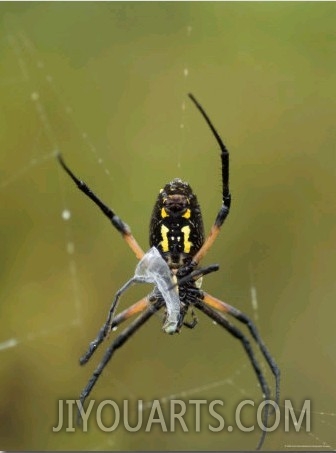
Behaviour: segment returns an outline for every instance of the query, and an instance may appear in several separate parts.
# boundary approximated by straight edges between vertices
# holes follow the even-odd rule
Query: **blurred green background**
[[[204,427],[201,433],[189,432],[162,433],[158,427],[150,432],[129,433],[121,428],[113,433],[103,433],[92,423],[88,433],[51,432],[57,421],[57,400],[77,398],[102,355],[98,352],[86,367],[80,368],[77,361],[104,321],[113,294],[133,273],[137,260],[103,216],[72,184],[51,154],[59,148],[70,166],[131,226],[142,247],[148,248],[148,223],[158,190],[175,176],[189,181],[199,198],[208,230],[220,205],[221,188],[219,151],[205,123],[186,96],[190,90],[201,101],[231,152],[232,210],[221,236],[203,264],[220,263],[221,271],[208,277],[204,285],[209,292],[240,308],[255,320],[264,339],[282,371],[281,401],[288,397],[299,410],[307,397],[312,401],[312,433],[284,432],[283,426],[267,437],[264,449],[293,451],[294,445],[321,446],[336,448],[335,335],[335,35],[336,3],[238,3],[79,3],[0,3],[1,242],[0,357],[0,441],[2,449],[152,450],[201,449],[254,449],[260,433],[212,433]],[[243,399],[261,400],[256,378],[240,344],[201,315],[197,328],[171,337],[161,333],[161,317],[154,317],[113,359],[90,396],[93,400],[138,398],[148,401],[176,394],[181,397],[224,400],[226,419],[232,419],[233,409]],[[150,288],[132,288],[121,302],[125,308]],[[251,285],[257,290],[258,310],[251,308]],[[71,220],[62,220],[63,210],[71,210]]]

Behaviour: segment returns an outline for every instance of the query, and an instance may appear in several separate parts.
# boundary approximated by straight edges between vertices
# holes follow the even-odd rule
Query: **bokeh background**
[[[0,441],[2,449],[106,450],[254,449],[260,433],[211,433],[204,425],[201,431],[162,433],[158,426],[150,432],[129,433],[121,428],[113,433],[103,433],[91,422],[88,432],[51,432],[57,421],[57,400],[77,398],[98,362],[102,351],[84,368],[79,368],[78,359],[103,323],[114,291],[133,274],[137,260],[100,212],[78,191],[59,167],[52,153],[60,149],[71,168],[125,219],[144,248],[148,247],[148,225],[154,200],[162,185],[176,176],[189,181],[199,197],[208,230],[220,205],[221,189],[219,151],[204,121],[185,95],[192,91],[205,107],[231,152],[232,210],[219,239],[203,264],[220,263],[221,271],[208,277],[204,286],[211,293],[239,307],[254,319],[282,372],[281,402],[288,397],[299,410],[307,397],[312,402],[312,433],[284,432],[284,418],[279,429],[267,436],[264,449],[292,451],[297,445],[328,450],[336,448],[335,336],[335,32],[336,6],[334,2],[188,3],[89,3],[0,3],[0,8],[1,239],[0,360]],[[231,421],[234,407],[243,399],[261,400],[256,378],[240,344],[200,314],[197,328],[172,337],[162,334],[160,317],[155,317],[113,358],[91,395],[91,399],[138,400],[150,401],[175,395],[179,398],[223,399],[225,404],[224,416]],[[132,288],[121,302],[125,308],[150,288]],[[251,287],[257,291],[258,309],[251,305]],[[272,377],[265,367],[266,376],[273,386]]]

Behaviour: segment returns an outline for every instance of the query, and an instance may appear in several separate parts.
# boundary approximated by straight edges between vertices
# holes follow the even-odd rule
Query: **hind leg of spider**
[[[205,240],[203,245],[193,258],[191,265],[196,266],[201,260],[211,247],[215,241],[226,218],[229,213],[231,201],[231,195],[229,189],[229,153],[225,145],[204,109],[192,94],[188,95],[200,112],[211,130],[216,139],[221,151],[222,182],[222,204],[209,234]]]
[[[160,299],[149,305],[130,325],[129,325],[115,338],[106,351],[101,361],[89,380],[89,382],[81,393],[80,398],[80,407],[83,407],[85,400],[90,394],[94,386],[108,363],[117,349],[124,345],[126,341],[130,339],[132,335],[136,333],[140,327],[146,323],[164,304],[164,300]],[[119,322],[119,323],[125,320],[129,317],[128,309],[119,315],[114,319],[114,323]],[[129,308],[133,309],[133,314],[142,310],[142,301],[141,301]]]
[[[211,307],[207,305],[200,299],[195,303],[195,307],[204,313],[222,327],[226,329],[230,334],[239,340],[242,344],[253,368],[256,374],[265,400],[270,400],[270,392],[269,388],[258,361],[254,353],[250,343],[246,336],[242,332],[219,313]],[[266,404],[263,413],[263,423],[266,428],[268,422],[269,406],[270,405]],[[265,439],[266,431],[263,430],[256,448],[258,450],[260,449]]]
[[[129,318],[134,315],[142,312],[148,307],[148,303],[150,299],[146,296],[125,310],[121,313],[114,317],[113,316],[115,306],[118,299],[121,293],[119,290],[114,299],[108,315],[107,319],[105,323],[99,331],[97,337],[91,342],[87,351],[80,359],[80,364],[83,365],[87,363],[90,359],[99,346],[105,339],[113,328],[118,326],[121,323]]]
[[[239,310],[232,306],[204,292],[202,294],[203,298],[203,302],[207,305],[221,312],[226,313],[232,316],[247,326],[252,336],[260,349],[274,376],[275,380],[275,401],[278,405],[279,401],[280,391],[280,370],[279,368],[262,339],[255,325],[250,318],[243,313]]]
[[[132,250],[138,259],[142,259],[144,252],[132,234],[129,226],[118,217],[115,212],[101,201],[83,181],[76,177],[66,164],[61,154],[58,154],[57,158],[62,167],[74,182],[77,186],[80,191],[81,191],[95,203],[101,210],[104,214],[111,222],[114,227],[119,231],[126,242]]]

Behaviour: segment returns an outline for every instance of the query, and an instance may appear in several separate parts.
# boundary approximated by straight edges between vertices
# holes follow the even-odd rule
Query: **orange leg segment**
[[[275,378],[275,400],[278,404],[280,393],[280,370],[261,337],[258,330],[252,320],[242,312],[234,307],[214,297],[207,293],[203,292],[202,300],[204,304],[220,312],[227,313],[246,325],[250,332],[250,333],[258,345],[260,350],[268,364]]]

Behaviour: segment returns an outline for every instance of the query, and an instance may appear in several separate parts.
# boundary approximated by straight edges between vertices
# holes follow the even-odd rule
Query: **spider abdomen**
[[[204,230],[202,217],[200,207],[196,197],[189,184],[179,179],[175,179],[166,185],[160,192],[154,207],[150,224],[150,247],[155,246],[160,252],[171,268],[178,268],[185,264],[192,259],[192,258],[201,247],[204,241]]]

